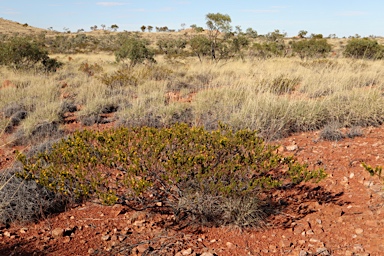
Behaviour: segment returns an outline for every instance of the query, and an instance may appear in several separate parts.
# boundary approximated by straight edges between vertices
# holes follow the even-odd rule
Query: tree
[[[98,25],[93,25],[95,26],[91,26],[90,28],[92,31],[96,31],[98,27],[96,26]]]
[[[199,35],[192,38],[189,43],[193,52],[194,52],[201,62],[202,62],[202,56],[209,55],[211,50],[211,43],[209,39],[205,36],[203,35]]]
[[[153,30],[153,26],[149,25],[147,27],[148,32],[151,32]]]
[[[306,36],[308,32],[304,30],[301,30],[299,31],[297,36],[300,38],[305,38],[305,36]]]
[[[155,63],[156,62],[154,58],[153,59],[154,53],[146,46],[148,46],[148,42],[146,40],[133,37],[130,37],[123,39],[121,48],[115,52],[116,61],[119,62],[123,60],[128,58],[130,61],[130,65],[131,67],[136,65],[137,64],[142,63],[146,60],[150,62]]]
[[[252,38],[257,38],[258,34],[257,31],[254,30],[250,27],[246,29],[246,35]]]
[[[102,30],[105,30],[106,26],[105,24],[101,24]]]
[[[235,25],[236,33],[238,34],[242,34],[242,31],[241,26],[237,25],[236,27]]]
[[[148,28],[144,25],[143,24],[140,28],[142,32],[145,32],[145,29]]]
[[[119,29],[118,25],[114,24],[110,26],[112,27],[111,28],[114,32],[117,31],[118,27]]]
[[[181,25],[182,30],[185,30],[186,25],[187,24],[183,23]]]
[[[214,13],[208,13],[206,16],[206,20],[207,20],[206,24],[208,28],[208,32],[209,38],[211,42],[211,55],[212,59],[216,59],[215,52],[217,47],[217,43],[218,37],[220,33],[227,33],[231,32],[232,28],[230,24],[231,23],[231,19],[229,15],[228,14]]]
[[[32,69],[37,67],[36,64],[41,64],[43,69],[46,71],[56,71],[56,69],[62,65],[62,64],[54,59],[50,59],[46,50],[43,49],[43,45],[36,42],[27,37],[14,37],[9,40],[5,42],[0,42],[0,65],[4,65],[16,69]]]

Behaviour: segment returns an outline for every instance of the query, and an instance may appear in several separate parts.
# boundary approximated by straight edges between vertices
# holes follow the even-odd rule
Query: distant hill
[[[5,34],[12,34],[16,33],[23,34],[38,34],[45,31],[46,32],[55,33],[44,29],[38,28],[30,26],[27,23],[23,24],[16,22],[0,18],[0,33]]]

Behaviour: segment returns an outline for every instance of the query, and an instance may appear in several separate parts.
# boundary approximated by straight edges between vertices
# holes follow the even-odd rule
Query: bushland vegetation
[[[296,132],[322,129],[319,139],[340,140],[348,136],[361,136],[360,127],[383,124],[384,117],[382,45],[373,39],[329,39],[315,35],[307,39],[302,31],[302,38],[288,39],[279,29],[262,36],[252,29],[232,31],[229,15],[209,14],[207,18],[207,31],[200,30],[155,33],[111,32],[94,35],[90,33],[28,36],[3,35],[0,56],[0,74],[4,79],[0,88],[0,126],[2,147],[21,145],[30,147],[28,151],[19,153],[15,166],[2,172],[1,186],[0,221],[33,220],[53,211],[60,211],[69,203],[91,199],[107,204],[122,203],[137,209],[164,207],[172,211],[175,216],[189,215],[202,222],[248,226],[257,226],[270,209],[265,208],[265,199],[271,189],[276,189],[306,181],[318,181],[326,177],[324,169],[311,170],[291,157],[284,157],[276,153],[273,141]],[[69,114],[84,126],[92,126],[87,130],[72,134],[65,130]],[[115,128],[104,132],[92,131],[98,124],[115,123]],[[348,134],[340,134],[340,127],[351,128]],[[11,51],[19,46],[24,51]]]

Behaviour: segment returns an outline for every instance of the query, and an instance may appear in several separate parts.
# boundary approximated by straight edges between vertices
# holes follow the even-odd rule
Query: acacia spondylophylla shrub
[[[18,174],[29,180],[31,179],[56,192],[84,199],[97,197],[106,204],[112,204],[119,202],[131,203],[137,207],[148,207],[159,202],[166,207],[170,207],[176,215],[183,212],[199,215],[184,199],[188,198],[196,199],[196,195],[205,195],[198,198],[217,198],[217,205],[226,200],[257,198],[259,193],[291,183],[297,184],[303,181],[318,181],[324,178],[326,173],[321,169],[309,171],[307,166],[299,163],[292,157],[285,157],[275,153],[276,146],[267,145],[254,131],[242,130],[236,132],[224,127],[218,130],[209,132],[199,127],[191,127],[185,124],[176,124],[167,128],[152,128],[146,127],[130,128],[120,128],[101,132],[87,131],[78,132],[54,145],[51,151],[28,157],[22,155],[18,158],[23,164],[23,171]],[[107,174],[115,170],[122,172],[118,179],[109,179]],[[224,208],[218,212],[224,217]]]

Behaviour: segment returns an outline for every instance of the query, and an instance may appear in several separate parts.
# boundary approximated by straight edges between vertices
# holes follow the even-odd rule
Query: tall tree
[[[215,52],[217,47],[217,43],[218,37],[220,33],[227,33],[231,32],[232,28],[230,24],[231,23],[231,19],[229,15],[228,14],[214,13],[208,13],[206,16],[206,20],[207,20],[206,24],[208,28],[208,32],[209,38],[211,42],[211,53],[212,59],[216,58]]]

